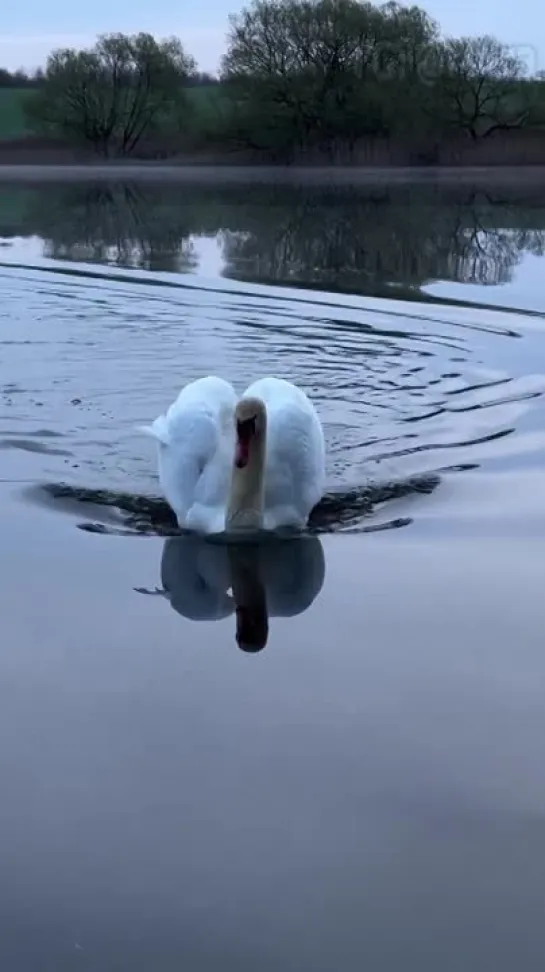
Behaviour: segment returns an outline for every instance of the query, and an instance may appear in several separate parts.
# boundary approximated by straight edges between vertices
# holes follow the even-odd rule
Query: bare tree
[[[491,36],[486,35],[478,37],[465,37],[447,40],[439,50],[437,77],[438,110],[447,125],[465,131],[473,140],[490,135],[495,131],[519,128],[527,122],[531,107],[524,84],[525,67],[522,61],[511,53],[508,47]]]
[[[158,43],[150,34],[141,33],[133,36],[114,34],[102,36],[91,50],[59,49],[48,58],[43,86],[37,95],[27,100],[26,111],[35,128],[92,143],[96,150],[107,156],[113,152],[129,155],[143,137],[175,117],[180,110],[184,98],[183,83],[196,68],[193,59],[186,54],[180,41],[174,37]]]

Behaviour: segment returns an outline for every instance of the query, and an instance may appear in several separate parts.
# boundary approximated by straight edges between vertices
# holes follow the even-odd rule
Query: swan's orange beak
[[[238,468],[243,468],[248,464],[251,443],[256,431],[256,419],[254,417],[241,421],[237,421],[236,425],[237,435],[237,439],[235,453],[235,463]]]

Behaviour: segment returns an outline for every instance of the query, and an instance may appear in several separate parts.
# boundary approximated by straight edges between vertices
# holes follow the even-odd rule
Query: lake
[[[94,970],[321,972],[342,969],[503,972],[541,970],[545,945],[543,906],[545,622],[545,192],[534,186],[374,186],[143,184],[0,185],[0,523],[1,527],[0,768],[0,965],[11,972]],[[328,495],[314,527],[302,539],[237,548],[176,534],[159,499],[153,444],[135,431],[166,408],[184,383],[203,374],[222,374],[241,389],[267,372],[295,381],[312,397],[322,418],[328,450]],[[260,644],[240,651],[234,603],[240,595],[256,607]]]

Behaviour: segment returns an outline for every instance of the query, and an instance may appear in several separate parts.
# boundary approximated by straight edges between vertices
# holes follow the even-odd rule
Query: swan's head
[[[235,456],[235,464],[237,468],[242,469],[246,467],[255,448],[264,442],[266,428],[266,411],[264,403],[259,398],[248,398],[239,400],[235,412],[236,445]]]

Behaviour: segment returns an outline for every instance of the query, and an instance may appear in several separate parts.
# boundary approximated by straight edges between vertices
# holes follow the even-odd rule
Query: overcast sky
[[[228,13],[238,10],[243,4],[238,0],[203,0],[199,3],[168,0],[95,0],[91,3],[78,4],[71,0],[26,0],[18,4],[9,3],[9,32],[0,34],[0,66],[31,69],[44,64],[49,50],[61,46],[84,46],[92,44],[98,33],[117,31],[125,32],[148,31],[158,37],[174,34],[180,36],[203,70],[216,70],[224,48]],[[464,34],[493,33],[523,56],[531,70],[545,69],[545,19],[537,0],[525,0],[501,5],[494,0],[427,0],[420,4],[439,21],[445,34]]]

